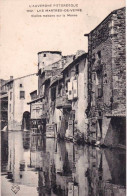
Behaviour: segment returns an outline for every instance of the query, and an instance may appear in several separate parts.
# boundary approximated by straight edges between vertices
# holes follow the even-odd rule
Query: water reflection
[[[126,176],[125,159],[125,151],[121,150],[114,150],[94,148],[87,146],[84,147],[75,145],[69,142],[57,142],[57,140],[46,138],[39,136],[33,136],[29,133],[15,132],[11,132],[7,133],[2,133],[2,176],[2,195],[11,195],[10,184],[18,184],[21,188],[18,194],[20,195],[59,196],[108,196],[125,195],[125,180]]]

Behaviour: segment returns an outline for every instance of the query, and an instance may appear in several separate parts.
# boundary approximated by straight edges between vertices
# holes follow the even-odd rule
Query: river
[[[30,132],[14,131],[8,132],[2,132],[1,137],[1,144],[2,148],[1,155],[1,190],[2,196],[15,196],[13,195],[21,196],[62,196],[125,196],[126,172],[126,154],[125,150],[107,149],[108,148],[103,149],[97,148],[90,146],[80,146],[75,144],[71,142],[59,141],[53,138],[47,138],[40,136],[32,136]]]

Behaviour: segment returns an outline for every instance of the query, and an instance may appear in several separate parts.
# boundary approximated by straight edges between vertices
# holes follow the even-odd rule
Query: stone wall
[[[125,70],[126,72],[125,63],[125,9],[121,9],[108,16],[104,21],[89,34],[89,53],[88,57],[89,75],[88,74],[89,84],[88,88],[89,92],[89,103],[93,107],[97,106],[97,109],[102,109],[105,113],[109,112],[110,114],[111,110],[115,110],[116,112],[120,112],[125,111]],[[103,84],[102,89],[103,93],[102,97],[98,98],[97,95],[97,81],[96,74],[101,68],[102,70],[102,82]]]
[[[113,113],[125,113],[126,94],[126,61],[125,37],[125,8],[119,10],[115,13],[112,16],[113,25],[113,29],[112,46],[112,65],[113,79],[112,77],[113,85],[113,103],[112,107]]]
[[[126,100],[125,102],[126,97],[125,90],[126,90],[125,85],[126,80],[125,79],[126,72],[125,59],[126,59],[125,54],[125,8],[114,11],[103,20],[88,36],[88,102],[87,115],[89,119],[89,127],[90,135],[96,139],[97,141],[99,136],[101,139],[107,141],[106,137],[110,138],[112,134],[112,141],[115,143],[112,142],[112,146],[119,143],[119,135],[117,132],[116,135],[110,133],[115,131],[116,129],[114,125],[111,125],[113,120],[112,121],[112,116],[117,115],[117,117],[121,115],[125,114],[125,106]],[[110,119],[106,119],[106,116],[110,116]],[[125,133],[125,126],[123,131]],[[105,142],[109,145],[109,143]]]

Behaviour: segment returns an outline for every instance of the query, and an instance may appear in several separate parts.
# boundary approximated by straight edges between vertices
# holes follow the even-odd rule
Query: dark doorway
[[[100,132],[100,136],[102,139],[102,119],[98,119],[99,126]]]
[[[22,129],[25,130],[25,129],[29,130],[30,128],[30,112],[26,111],[23,113],[22,125]]]

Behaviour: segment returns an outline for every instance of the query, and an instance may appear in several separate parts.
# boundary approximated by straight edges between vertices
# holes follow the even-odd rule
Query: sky
[[[125,0],[1,0],[0,9],[0,78],[5,79],[9,79],[10,76],[14,76],[15,78],[30,74],[37,72],[37,68],[38,60],[37,53],[41,51],[49,50],[62,51],[63,55],[75,54],[77,50],[85,50],[87,53],[88,42],[87,37],[84,37],[84,34],[88,33],[98,25],[108,14],[114,10],[125,6]],[[61,4],[65,3],[70,4],[78,4],[80,9],[82,9],[82,13],[79,13],[78,17],[52,18],[45,18],[31,17],[26,11],[29,7],[29,5],[40,4],[46,4],[55,3]]]

